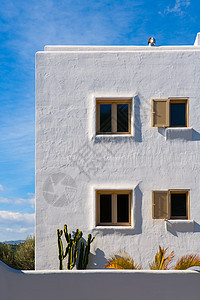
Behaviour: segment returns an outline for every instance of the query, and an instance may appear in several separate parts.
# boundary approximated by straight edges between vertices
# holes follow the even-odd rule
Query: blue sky
[[[0,102],[1,106],[0,113],[0,235],[0,241],[9,240],[24,239],[29,234],[34,234],[34,218],[35,214],[34,201],[34,113],[34,66],[35,52],[43,49],[44,45],[50,44],[75,45],[147,45],[147,41],[150,36],[155,36],[157,45],[192,45],[200,28],[199,20],[200,10],[200,4],[198,0],[165,0],[161,1],[143,0],[114,0],[108,1],[72,0],[1,0],[0,13],[0,78]]]

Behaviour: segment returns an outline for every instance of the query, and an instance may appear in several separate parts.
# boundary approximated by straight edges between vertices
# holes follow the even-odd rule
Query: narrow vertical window
[[[152,123],[153,127],[165,127],[169,126],[168,113],[168,100],[166,99],[157,99],[152,101]]]
[[[108,223],[112,222],[112,195],[110,195],[102,194],[104,195],[100,195],[100,222],[103,223]]]
[[[171,218],[174,219],[188,219],[188,207],[187,203],[188,193],[186,192],[174,192],[172,190],[170,194],[171,198]]]
[[[127,104],[117,104],[117,132],[128,132],[129,130],[129,105]]]
[[[129,221],[129,195],[125,194],[118,194],[117,197],[117,222],[120,223],[128,223]]]
[[[186,119],[186,103],[176,103],[170,102],[170,126],[173,127],[185,127],[187,126]]]
[[[100,104],[100,132],[110,132],[112,131],[111,124],[111,104]]]

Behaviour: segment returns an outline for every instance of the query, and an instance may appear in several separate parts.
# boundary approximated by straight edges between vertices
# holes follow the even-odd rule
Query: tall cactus
[[[73,268],[76,264],[77,258],[78,258],[79,246],[79,242],[82,238],[82,231],[79,231],[79,229],[77,229],[74,237],[74,243],[75,241],[74,246],[74,251],[73,264]]]
[[[91,234],[88,235],[88,241],[87,239],[85,250],[83,262],[83,269],[87,269],[86,268],[88,264],[89,255],[90,251],[90,246],[93,241],[94,241],[95,237],[93,237],[93,239]]]
[[[58,239],[59,254],[60,266],[60,270],[64,269],[63,268],[63,259],[68,256],[67,269],[72,270],[76,264],[78,269],[86,269],[88,263],[88,259],[90,251],[90,244],[93,242],[94,238],[92,238],[91,234],[88,235],[88,239],[86,245],[82,242],[80,243],[81,240],[83,235],[82,232],[77,229],[73,237],[73,239],[71,233],[68,233],[67,225],[65,223],[64,228],[64,234],[66,241],[67,245],[66,246],[65,253],[63,250],[63,246],[61,238],[63,231],[58,229],[57,231]],[[78,258],[78,263],[77,261]]]
[[[83,269],[83,265],[84,253],[84,245],[85,247],[84,242],[81,242],[80,251],[79,256],[78,269]]]
[[[57,230],[58,241],[59,255],[59,263],[60,261],[59,269],[62,270],[63,270],[63,261],[64,257],[63,252],[63,244],[61,238],[61,237],[63,233],[63,231],[58,229]]]

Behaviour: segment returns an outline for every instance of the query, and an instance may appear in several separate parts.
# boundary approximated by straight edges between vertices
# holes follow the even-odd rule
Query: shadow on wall
[[[200,141],[200,133],[193,129],[193,135],[192,133],[193,137],[192,140],[195,141]]]
[[[143,194],[140,188],[140,183],[135,187],[134,191],[134,195],[135,205],[133,215],[134,213],[133,219],[134,217],[134,233],[137,234],[141,234],[142,232],[142,200]]]
[[[159,133],[168,140],[174,140],[179,139],[191,141],[200,141],[200,133],[195,130],[194,129],[185,127],[186,128],[172,128],[172,131],[170,127],[168,128],[158,128],[158,133]]]
[[[142,142],[142,126],[140,114],[140,99],[138,95],[137,94],[134,98],[134,126],[135,134],[134,132],[135,141],[138,142]]]
[[[102,268],[100,269],[104,268],[106,263],[107,263],[107,258],[106,260],[105,255],[103,251],[98,248],[95,250],[95,254],[90,253],[89,258],[89,263],[87,268],[90,269],[97,269]]]
[[[200,224],[199,224],[194,221],[194,232],[200,232]]]

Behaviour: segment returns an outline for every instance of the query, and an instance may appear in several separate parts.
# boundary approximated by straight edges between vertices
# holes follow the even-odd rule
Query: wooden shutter
[[[168,219],[168,191],[153,191],[152,194],[152,215],[153,219]]]
[[[155,127],[165,127],[169,126],[169,100],[167,99],[153,99],[152,102],[152,126]]]

